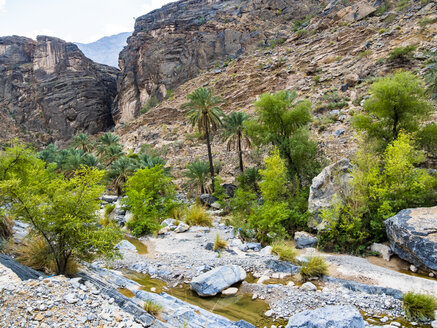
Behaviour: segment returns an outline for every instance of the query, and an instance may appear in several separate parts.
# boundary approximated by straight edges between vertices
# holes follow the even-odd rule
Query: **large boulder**
[[[308,223],[309,227],[314,228],[321,223],[320,212],[323,209],[331,207],[333,199],[337,195],[339,190],[347,191],[349,187],[349,182],[352,177],[350,173],[352,168],[351,162],[347,159],[341,159],[341,160],[331,165],[324,168],[320,174],[315,177],[312,181],[308,203],[308,211],[313,214],[313,218]]]
[[[329,327],[342,328],[363,328],[365,327],[363,318],[358,310],[352,306],[328,306],[312,310],[307,310],[299,313],[291,317],[290,318],[286,328],[325,328]]]
[[[193,290],[197,292],[201,296],[213,296],[225,289],[236,283],[245,279],[246,277],[246,273],[242,267],[235,265],[226,265],[214,269],[200,275],[192,279],[190,285]]]
[[[397,214],[384,222],[391,248],[395,254],[418,267],[425,267],[433,270],[437,270],[437,206],[434,207],[406,209],[401,211]]]
[[[296,248],[301,249],[310,247],[314,247],[316,246],[318,241],[317,237],[307,232],[303,231],[299,231],[295,233],[294,238]]]

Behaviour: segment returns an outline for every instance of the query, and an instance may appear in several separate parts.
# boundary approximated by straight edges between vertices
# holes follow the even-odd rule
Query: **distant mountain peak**
[[[131,32],[124,32],[115,35],[103,37],[94,42],[85,44],[86,43],[75,43],[84,54],[89,58],[96,62],[119,68],[118,67],[118,59],[120,51],[127,45],[126,41],[131,34]]]

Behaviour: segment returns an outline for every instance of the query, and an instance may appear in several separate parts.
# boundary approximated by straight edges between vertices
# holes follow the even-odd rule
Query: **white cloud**
[[[4,10],[6,5],[6,0],[0,0],[0,12]]]

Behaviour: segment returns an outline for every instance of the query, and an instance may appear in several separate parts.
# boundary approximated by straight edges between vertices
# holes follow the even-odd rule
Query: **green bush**
[[[387,60],[391,62],[407,62],[409,61],[413,58],[414,52],[416,49],[416,47],[411,45],[410,46],[400,47],[398,47],[391,51]]]
[[[421,294],[418,294],[411,292],[408,293],[403,296],[403,307],[406,317],[410,320],[421,320],[419,321],[433,320],[435,319],[434,312],[437,308],[437,300],[433,296]]]
[[[197,204],[195,204],[190,208],[186,214],[185,221],[188,225],[192,226],[196,225],[201,226],[207,226],[211,227],[212,225],[212,220],[211,216],[207,213],[204,206]]]
[[[328,266],[326,262],[323,257],[319,256],[312,256],[310,257],[309,257],[307,262],[302,263],[300,273],[303,279],[306,280],[313,277],[319,277],[319,278],[328,273]]]
[[[418,136],[417,134],[419,144],[423,149],[429,153],[434,157],[437,157],[437,123],[430,123],[422,128],[418,133]]]
[[[148,233],[158,231],[160,227],[161,219],[168,216],[172,208],[178,206],[175,197],[175,188],[170,179],[164,172],[162,166],[158,165],[150,168],[139,169],[127,182],[125,186],[126,194],[128,197],[123,199],[124,204],[132,211],[133,219],[127,223],[127,227],[132,231],[134,235],[139,236]]]
[[[140,113],[143,114],[147,113],[149,110],[154,108],[160,103],[159,99],[155,96],[152,96],[147,100],[141,109]]]
[[[289,242],[283,241],[277,241],[272,244],[272,251],[273,253],[278,255],[280,259],[280,260],[287,261],[294,263],[297,263],[296,256],[297,258],[298,253],[294,246]]]
[[[248,168],[238,176],[237,181],[238,181],[241,188],[250,190],[254,192],[259,192],[259,183],[261,180],[261,176],[259,173],[259,169],[255,167],[251,168]]]
[[[377,142],[378,150],[382,153],[388,144],[397,138],[401,130],[403,130],[408,133],[417,132],[421,124],[429,118],[433,108],[430,104],[425,93],[423,82],[418,78],[409,72],[398,72],[395,74],[379,79],[373,83],[370,89],[371,93],[371,97],[364,102],[364,114],[355,115],[352,119],[352,123],[355,129],[366,132],[368,138]]]
[[[324,210],[321,214],[322,219],[327,223],[326,229],[321,233],[320,244],[338,251],[345,251],[355,253],[362,253],[369,244],[374,241],[382,241],[386,239],[383,221],[403,209],[417,207],[430,206],[434,205],[437,188],[437,177],[429,174],[427,170],[418,169],[414,167],[425,159],[423,152],[415,150],[413,141],[409,135],[401,133],[398,138],[387,147],[382,157],[371,151],[371,146],[366,142],[362,142],[355,156],[350,186],[342,192],[341,196],[333,201],[332,207]]]

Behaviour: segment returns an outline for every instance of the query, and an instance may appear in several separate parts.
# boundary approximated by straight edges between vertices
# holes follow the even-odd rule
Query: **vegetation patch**
[[[205,207],[199,204],[195,204],[188,210],[186,214],[185,221],[188,225],[192,226],[196,225],[201,226],[206,226],[211,227],[212,225],[212,218],[206,211]]]
[[[403,300],[403,307],[405,314],[409,320],[418,320],[422,321],[433,320],[435,319],[434,312],[437,308],[437,300],[433,296],[421,294],[417,294],[412,292],[408,292],[410,293],[405,294]]]
[[[289,242],[283,241],[275,241],[272,245],[272,252],[278,255],[280,259],[280,260],[287,261],[294,263],[297,263],[296,256],[297,258],[298,253],[294,246]]]
[[[307,262],[303,262],[301,268],[300,273],[303,279],[307,280],[314,277],[318,277],[319,278],[328,273],[328,266],[326,262],[323,257],[319,256],[313,256],[309,257]]]

